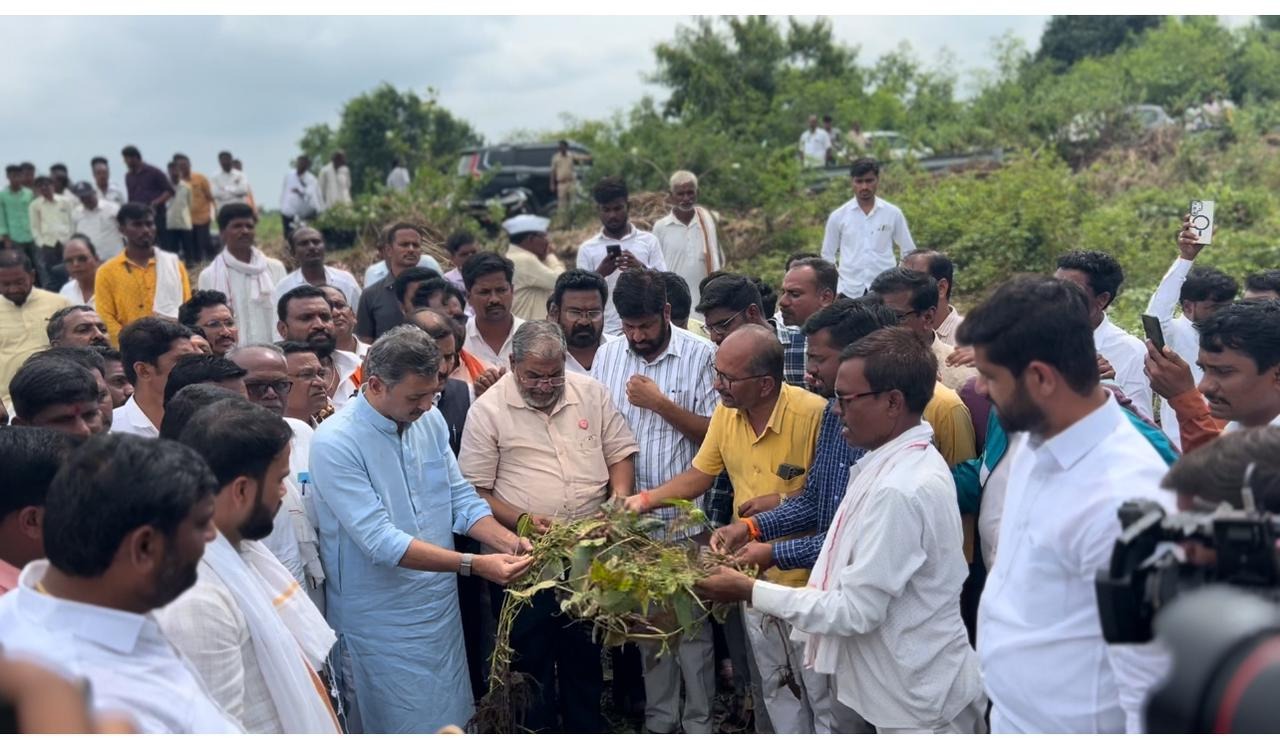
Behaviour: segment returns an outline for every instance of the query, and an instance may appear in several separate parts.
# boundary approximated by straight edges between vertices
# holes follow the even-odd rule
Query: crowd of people
[[[92,714],[62,716],[62,724],[150,732],[429,732],[466,725],[484,688],[504,587],[531,568],[532,540],[558,520],[588,517],[608,503],[656,516],[672,548],[711,548],[754,570],[720,568],[696,585],[701,598],[731,606],[726,623],[707,622],[662,654],[648,642],[608,650],[615,702],[655,733],[718,731],[714,702],[722,682],[755,732],[1139,732],[1145,698],[1170,669],[1159,645],[1106,645],[1092,581],[1122,530],[1116,512],[1126,499],[1148,498],[1168,510],[1237,505],[1250,472],[1278,466],[1280,451],[1280,271],[1236,279],[1196,263],[1204,249],[1186,223],[1176,237],[1178,255],[1147,308],[1163,325],[1164,344],[1134,338],[1107,317],[1125,281],[1122,265],[1102,251],[1074,251],[1000,286],[963,316],[952,300],[961,271],[945,253],[915,246],[903,211],[878,196],[880,166],[868,158],[851,165],[852,199],[832,213],[819,251],[791,256],[779,287],[729,269],[692,172],[670,176],[670,213],[645,232],[630,221],[625,180],[604,176],[590,189],[601,226],[566,267],[551,245],[547,218],[522,214],[503,223],[510,245],[496,253],[462,231],[447,239],[448,271],[424,252],[422,225],[397,221],[382,230],[378,262],[360,279],[326,262],[325,236],[306,224],[309,192],[344,193],[340,152],[317,180],[301,159],[282,194],[291,269],[259,248],[248,183],[226,152],[219,176],[200,179],[176,156],[167,176],[128,147],[126,191],[95,161],[93,183],[68,185],[65,170],[31,181],[18,165],[1,200],[0,296],[0,453],[7,481],[0,499],[0,670],[31,678],[89,683]],[[517,616],[509,637],[514,670],[535,680],[516,716],[529,731],[604,732],[604,648],[545,591]],[[48,713],[20,710],[42,698],[14,692],[21,724],[48,731]],[[677,522],[675,500],[691,500],[707,514],[707,528]],[[192,287],[184,257],[210,260]],[[208,255],[208,222],[216,220],[221,248]],[[191,241],[160,239],[190,224]],[[175,219],[169,203],[184,200],[188,217]],[[1266,507],[1280,494],[1256,491]]]

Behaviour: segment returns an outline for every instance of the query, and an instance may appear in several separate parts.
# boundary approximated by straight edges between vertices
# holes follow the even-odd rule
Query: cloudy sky
[[[226,147],[242,159],[260,202],[275,207],[284,174],[304,127],[319,122],[335,123],[342,102],[385,81],[401,88],[438,89],[443,106],[474,125],[490,141],[498,141],[513,131],[555,128],[564,112],[580,118],[604,117],[631,104],[646,92],[662,93],[642,80],[654,68],[653,45],[671,38],[683,17],[461,17],[427,18],[238,17],[4,18],[7,69],[0,82],[4,113],[0,118],[0,161],[32,160],[43,173],[53,162],[66,161],[73,179],[89,178],[89,159],[98,153],[110,158],[114,177],[122,178],[121,146],[136,143],[148,161],[162,165],[177,150],[190,155],[197,170],[214,170],[216,152]],[[833,21],[838,39],[858,47],[863,64],[907,41],[926,64],[934,64],[943,48],[955,55],[962,73],[990,66],[992,39],[1011,31],[1034,50],[1047,17],[836,17]]]

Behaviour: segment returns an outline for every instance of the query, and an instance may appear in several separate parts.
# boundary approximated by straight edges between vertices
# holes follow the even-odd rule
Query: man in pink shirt
[[[14,425],[0,427],[0,461],[6,462],[6,484],[0,491],[0,596],[16,587],[19,573],[28,562],[45,557],[41,527],[46,493],[57,471],[75,444],[70,437],[47,429]]]

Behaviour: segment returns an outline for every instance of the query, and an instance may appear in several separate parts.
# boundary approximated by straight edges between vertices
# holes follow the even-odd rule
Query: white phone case
[[[1207,245],[1211,244],[1214,222],[1214,201],[1193,200],[1190,204],[1191,228],[1197,235],[1195,244]]]

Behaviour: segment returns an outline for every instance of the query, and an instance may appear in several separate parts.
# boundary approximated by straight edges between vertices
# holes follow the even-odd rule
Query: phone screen
[[[608,245],[606,249],[609,256],[616,258],[621,256],[621,245]]]

